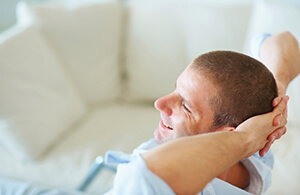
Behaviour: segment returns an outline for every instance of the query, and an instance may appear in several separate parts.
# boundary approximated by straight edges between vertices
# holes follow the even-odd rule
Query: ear
[[[223,126],[225,127],[221,127],[215,130],[215,132],[222,131],[233,131],[237,129],[235,127],[227,126]]]

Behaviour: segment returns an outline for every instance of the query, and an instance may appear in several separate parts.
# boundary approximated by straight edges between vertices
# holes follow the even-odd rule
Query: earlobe
[[[235,131],[237,129],[234,127],[226,127],[227,131]]]
[[[237,129],[234,127],[228,126],[224,126],[226,127],[221,127],[214,131],[217,131],[215,132],[222,131],[233,131]]]
[[[235,131],[237,129],[234,127],[230,127],[229,131]]]

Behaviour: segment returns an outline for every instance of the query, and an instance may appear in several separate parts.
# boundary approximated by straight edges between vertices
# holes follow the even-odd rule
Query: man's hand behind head
[[[272,143],[275,139],[279,139],[285,132],[286,130],[285,126],[287,122],[286,117],[286,110],[287,104],[289,97],[285,96],[279,100],[281,100],[279,104],[275,107],[273,111],[269,113],[256,116],[249,119],[244,122],[238,126],[236,130],[247,134],[248,140],[247,148],[248,152],[248,156],[251,156],[259,150],[261,151],[260,154],[262,156],[266,153]]]

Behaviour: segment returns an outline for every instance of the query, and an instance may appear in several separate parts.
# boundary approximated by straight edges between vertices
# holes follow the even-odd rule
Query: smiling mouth
[[[166,122],[162,121],[164,126],[171,130],[172,130],[174,129],[170,126],[164,123]]]

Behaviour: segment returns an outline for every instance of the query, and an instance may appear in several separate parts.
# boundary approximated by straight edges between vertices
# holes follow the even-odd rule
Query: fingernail
[[[278,98],[276,98],[274,102],[276,106],[278,103]]]
[[[280,117],[281,118],[279,118],[277,126],[279,126],[282,121],[283,117],[283,114],[281,112]]]

